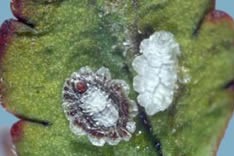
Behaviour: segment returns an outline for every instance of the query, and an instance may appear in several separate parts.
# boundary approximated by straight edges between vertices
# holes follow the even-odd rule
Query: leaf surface
[[[60,154],[68,156],[79,155],[85,155],[89,156],[95,154],[100,156],[119,155],[145,156],[158,155],[177,156],[190,155],[194,156],[203,155],[214,155],[217,148],[217,144],[233,111],[233,99],[229,97],[234,93],[227,84],[233,79],[234,59],[234,25],[232,19],[223,12],[214,10],[214,2],[210,0],[187,1],[179,0],[166,0],[162,1],[156,0],[149,1],[145,0],[117,0],[113,1],[101,0],[44,0],[40,1],[34,0],[13,0],[11,6],[17,20],[8,20],[1,26],[0,35],[1,76],[3,80],[1,84],[1,90],[3,106],[22,120],[12,127],[12,135],[19,156],[47,156]],[[72,72],[77,71],[80,67],[88,65],[94,69],[104,66],[110,69],[113,79],[124,79],[131,87],[130,97],[136,100],[136,94],[132,88],[132,81],[135,74],[131,66],[131,61],[139,51],[139,45],[141,41],[149,36],[154,32],[164,30],[172,32],[180,45],[182,53],[179,63],[182,69],[181,80],[187,74],[191,80],[187,83],[180,83],[173,105],[167,110],[150,117],[146,117],[143,108],[135,119],[137,123],[137,129],[130,141],[121,143],[115,146],[106,145],[102,147],[94,147],[84,135],[78,137],[71,133],[68,122],[64,115],[61,105],[62,101],[62,90],[64,81]],[[126,48],[126,42],[130,44]]]

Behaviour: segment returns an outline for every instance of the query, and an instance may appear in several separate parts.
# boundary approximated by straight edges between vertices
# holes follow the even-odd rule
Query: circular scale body
[[[137,114],[137,107],[134,101],[133,101],[127,97],[129,92],[129,86],[122,80],[112,80],[110,72],[107,68],[102,67],[94,73],[90,68],[86,66],[81,68],[78,72],[74,72],[65,82],[63,90],[63,106],[66,116],[70,123],[70,128],[72,132],[76,135],[87,135],[92,144],[98,146],[103,146],[106,142],[111,145],[116,145],[122,140],[128,141],[131,137],[131,133],[135,132],[135,123],[132,118]]]

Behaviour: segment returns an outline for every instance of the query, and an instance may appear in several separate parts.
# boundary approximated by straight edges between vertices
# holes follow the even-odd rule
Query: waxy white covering
[[[164,31],[161,31],[153,33],[149,38],[142,41],[140,45],[140,53],[143,55],[138,56],[133,60],[132,65],[134,69],[137,73],[136,77],[134,77],[133,84],[134,90],[139,93],[137,100],[140,105],[144,107],[147,114],[149,115],[153,115],[160,111],[164,111],[166,109],[172,104],[175,91],[177,86],[178,72],[177,74],[178,68],[178,56],[180,55],[180,51],[179,44],[176,42],[172,33]]]

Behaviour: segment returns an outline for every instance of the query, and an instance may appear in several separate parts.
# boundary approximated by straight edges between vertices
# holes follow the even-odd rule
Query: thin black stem
[[[157,155],[158,156],[163,156],[162,147],[162,145],[160,139],[156,136],[154,135],[152,130],[153,130],[150,122],[146,113],[145,112],[144,108],[138,104],[139,113],[139,117],[141,122],[142,123],[145,130],[146,131],[149,138],[152,144],[156,151]]]

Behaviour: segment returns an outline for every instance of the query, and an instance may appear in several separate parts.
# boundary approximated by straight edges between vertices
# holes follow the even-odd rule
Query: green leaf
[[[210,0],[187,1],[179,0],[150,0],[124,0],[113,1],[103,0],[13,0],[12,5],[12,11],[18,20],[10,20],[1,25],[0,36],[1,76],[3,80],[1,87],[2,100],[5,108],[22,119],[12,127],[12,135],[19,156],[38,156],[63,155],[70,156],[85,155],[89,156],[95,154],[101,156],[118,155],[139,156],[163,155],[172,156],[188,156],[213,155],[223,131],[233,111],[233,100],[229,95],[230,91],[223,87],[233,79],[234,59],[234,25],[232,20],[229,16],[222,12],[214,10],[214,2]],[[106,145],[102,147],[93,146],[88,140],[86,136],[76,136],[70,131],[68,122],[61,107],[62,99],[62,90],[65,79],[73,72],[86,65],[96,69],[102,66],[109,68],[113,78],[125,80],[131,87],[130,97],[136,100],[136,94],[132,88],[132,83],[135,73],[130,65],[135,55],[139,53],[139,45],[142,40],[154,32],[164,30],[172,32],[180,45],[182,52],[179,62],[181,69],[185,69],[191,80],[185,84],[180,84],[173,104],[169,109],[148,118],[144,116],[144,111],[141,107],[139,115],[134,119],[137,123],[137,129],[130,141],[122,142],[115,146]],[[131,44],[128,48],[124,45],[128,40]],[[181,78],[185,73],[181,72]]]

